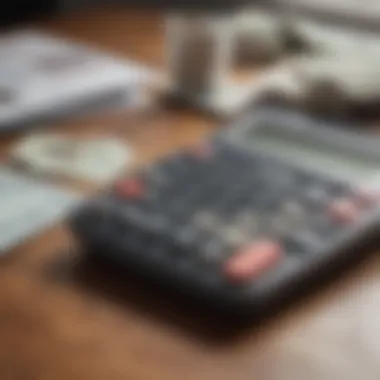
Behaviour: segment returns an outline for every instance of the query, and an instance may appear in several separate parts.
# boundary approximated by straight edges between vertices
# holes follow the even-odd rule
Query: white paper
[[[53,114],[73,105],[106,95],[118,92],[122,93],[132,91],[158,78],[153,71],[135,62],[116,58],[89,48],[84,45],[61,39],[33,30],[27,30],[5,34],[0,39],[0,125],[14,124],[29,118],[39,118],[47,114]],[[12,102],[1,97],[4,92],[12,94]]]

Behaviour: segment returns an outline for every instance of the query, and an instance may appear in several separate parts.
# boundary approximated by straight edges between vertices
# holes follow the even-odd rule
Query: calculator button
[[[293,239],[294,244],[298,246],[303,252],[312,253],[318,252],[323,246],[325,239],[318,234],[314,229],[305,228],[298,232],[294,234]]]
[[[244,213],[246,212],[238,214],[234,222],[234,225],[241,231],[248,234],[255,234],[258,232],[259,228],[259,220],[260,218],[252,212],[250,213]]]
[[[272,226],[273,232],[277,235],[282,235],[286,233],[291,229],[288,222],[284,216],[282,215],[276,215],[272,220]]]
[[[299,203],[294,201],[295,202],[286,202],[282,205],[279,213],[276,218],[277,228],[282,222],[282,226],[290,230],[291,230],[296,228],[304,223],[307,216],[306,211],[303,206]]]
[[[343,199],[333,202],[330,206],[330,216],[336,221],[343,223],[351,223],[358,219],[360,215],[361,211],[359,207],[355,203],[352,199],[346,198],[348,199]]]
[[[193,245],[197,242],[198,238],[198,231],[194,228],[191,226],[183,226],[177,231],[176,236],[177,234],[176,238],[181,245],[185,246],[189,246]]]
[[[261,241],[258,241],[242,248],[235,254],[226,261],[224,268],[224,272],[228,279],[235,282],[244,282],[252,280],[259,276],[269,269],[277,264],[281,258],[283,253],[281,246],[275,242],[265,240]]]
[[[220,262],[223,258],[225,251],[226,246],[218,239],[209,239],[205,244],[203,248],[202,257],[202,259],[208,263],[216,263]]]
[[[282,206],[282,212],[283,212],[290,217],[295,218],[299,218],[303,217],[304,213],[304,211],[301,205],[297,202],[292,202],[291,201],[284,203]]]
[[[202,230],[209,231],[214,231],[218,229],[219,229],[219,222],[216,218],[214,214],[207,212],[203,211],[199,211],[194,215],[193,220],[195,224],[198,227]]]
[[[144,191],[144,187],[142,182],[140,180],[136,179],[127,179],[129,180],[120,181],[116,184],[115,189],[117,194],[122,197],[127,199],[134,198],[139,198],[143,195]]]
[[[319,205],[324,203],[328,197],[328,195],[325,189],[318,187],[314,187],[307,190],[306,195],[307,199],[313,203],[313,204],[317,204]]]
[[[242,231],[233,227],[229,227],[221,229],[220,234],[221,232],[221,238],[225,240],[226,242],[232,246],[238,246],[246,242],[247,240],[247,235]]]

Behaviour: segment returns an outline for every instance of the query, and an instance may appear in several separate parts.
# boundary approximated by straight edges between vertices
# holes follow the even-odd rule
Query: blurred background
[[[1,2],[0,7],[0,24],[5,25],[15,22],[25,21],[31,18],[52,16],[67,11],[78,10],[91,6],[93,7],[98,6],[116,4],[123,4],[133,6],[148,6],[157,7],[169,5],[175,1],[171,0],[115,0],[111,1],[103,0],[40,0],[36,1],[32,0],[16,0],[9,2]],[[176,1],[177,5],[180,2]],[[185,0],[182,2],[187,3]]]
[[[36,1],[32,0],[16,0],[9,2],[1,2],[0,7],[0,24],[7,25],[16,22],[26,21],[36,17],[41,18],[56,15],[66,11],[76,10],[90,6],[106,5],[111,3],[110,1],[102,0],[40,0]],[[141,1],[131,0],[127,0],[122,3],[128,3],[132,5],[137,4],[141,4]],[[144,0],[144,2],[153,4],[159,2],[156,0]],[[116,0],[112,2],[116,4],[121,0]]]
[[[0,43],[0,133],[0,158],[0,252],[4,257],[0,264],[0,379],[109,380],[131,379],[190,380],[286,380],[290,379],[325,380],[379,380],[380,330],[379,326],[380,292],[379,259],[368,263],[361,270],[315,302],[303,302],[281,325],[282,333],[257,335],[254,329],[238,339],[221,342],[230,329],[198,316],[198,307],[183,305],[175,296],[172,302],[157,289],[106,266],[81,265],[84,253],[68,231],[65,216],[84,199],[116,179],[115,189],[124,197],[140,197],[145,188],[137,181],[124,181],[135,167],[152,163],[169,153],[182,148],[198,157],[194,163],[211,157],[203,138],[219,130],[221,125],[215,114],[234,101],[256,106],[259,92],[268,90],[266,101],[288,102],[302,109],[346,121],[358,116],[360,128],[351,128],[351,124],[334,124],[334,133],[363,132],[376,141],[380,117],[380,45],[378,35],[372,36],[298,19],[268,17],[248,11],[238,20],[240,49],[235,49],[232,29],[226,28],[225,18],[215,18],[218,28],[207,29],[209,19],[199,18],[199,24],[175,23],[175,32],[166,26],[173,26],[165,12],[149,12],[145,9],[230,3],[236,5],[240,0],[2,0],[0,4],[0,29],[20,31],[27,24],[46,34],[22,33],[10,43]],[[206,213],[197,220],[218,235],[236,241],[239,218],[220,222]],[[275,225],[282,227],[289,213],[296,238],[300,212],[297,204],[287,202],[286,195]],[[95,108],[92,113],[84,107],[83,115],[60,108],[63,100],[76,106],[83,95]],[[188,97],[195,108],[177,107],[177,103],[161,101],[172,90]],[[69,116],[62,119],[53,117],[35,121],[27,112],[37,110],[34,115],[55,109]],[[226,189],[239,178],[231,173],[222,176]],[[352,202],[338,216],[352,222]],[[329,0],[308,1],[316,6],[335,3]],[[29,123],[37,125],[35,130],[15,129]],[[214,191],[225,199],[240,199],[224,192]],[[339,161],[345,165],[356,168],[355,161]],[[245,210],[237,209],[236,214],[244,217]],[[191,206],[187,211],[189,220],[193,218]],[[213,81],[215,72],[224,74]],[[326,194],[317,189],[316,197]],[[142,12],[133,12],[134,8],[144,8]],[[350,0],[335,0],[346,5]],[[172,79],[174,87],[165,86]],[[219,49],[230,54],[219,55]]]

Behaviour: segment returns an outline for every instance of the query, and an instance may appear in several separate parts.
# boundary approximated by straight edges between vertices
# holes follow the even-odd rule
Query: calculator
[[[379,230],[380,172],[380,142],[375,138],[347,130],[298,112],[277,108],[263,107],[253,111],[194,147],[182,149],[114,183],[110,189],[90,200],[73,214],[70,223],[74,236],[89,255],[95,255],[147,278],[155,283],[163,284],[185,296],[236,314],[255,313],[298,291],[307,289],[309,284],[317,282],[332,268],[342,270],[350,260],[363,258],[364,244],[374,240]]]

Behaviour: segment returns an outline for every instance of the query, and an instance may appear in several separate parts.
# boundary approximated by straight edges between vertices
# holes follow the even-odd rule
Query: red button
[[[245,282],[253,279],[262,274],[277,263],[282,257],[283,251],[281,247],[278,243],[267,240],[260,241],[247,245],[239,251],[225,263],[224,272],[229,279],[235,282]]]
[[[120,181],[120,182],[116,184],[116,192],[121,196],[125,198],[137,198],[141,197],[144,191],[144,187],[141,181],[137,179],[131,179],[129,180]]]
[[[359,216],[361,212],[360,208],[358,206],[355,201],[347,198],[348,199],[343,199],[335,201],[330,207],[330,213],[333,219],[339,222],[344,223],[351,223],[355,221]]]

